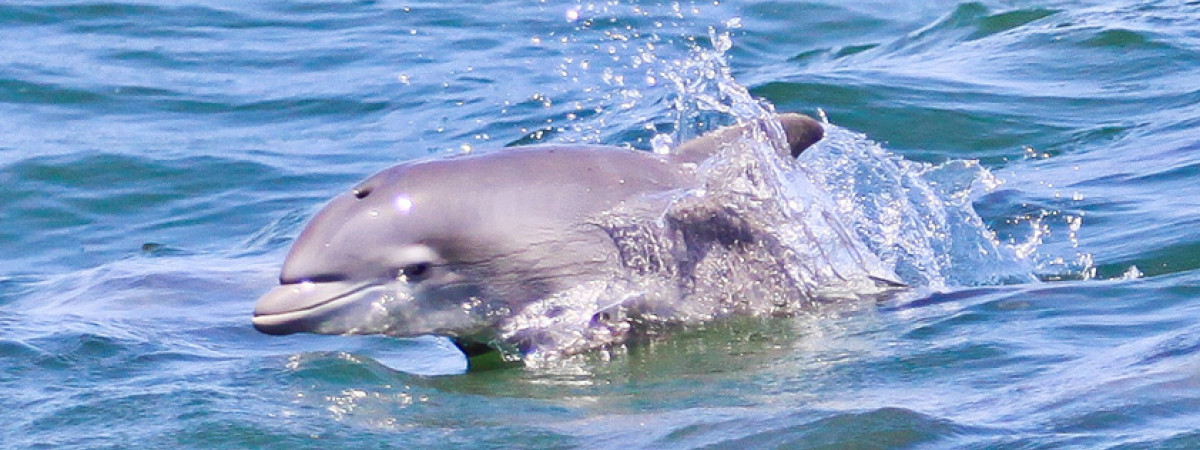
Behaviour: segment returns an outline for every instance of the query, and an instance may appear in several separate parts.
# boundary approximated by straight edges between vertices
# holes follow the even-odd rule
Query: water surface
[[[0,202],[0,399],[4,447],[413,447],[762,447],[1189,448],[1200,445],[1200,276],[1200,139],[1200,3],[1175,1],[853,2],[556,3],[498,2],[462,5],[433,2],[145,2],[74,1],[0,6]],[[665,73],[687,73],[698,49],[721,49],[726,32],[730,48],[720,53],[736,82],[781,111],[823,112],[836,130],[817,156],[855,155],[856,166],[813,159],[813,168],[847,168],[900,177],[867,190],[913,192],[902,183],[915,179],[971,206],[1014,259],[968,258],[962,244],[985,242],[965,228],[945,234],[943,253],[907,260],[943,263],[905,297],[825,305],[795,318],[722,320],[613,353],[596,352],[556,365],[462,373],[466,363],[443,340],[260,335],[248,323],[254,300],[272,284],[291,239],[324,201],[371,173],[403,160],[538,142],[594,142],[650,149],[657,134],[683,138],[704,128],[678,106],[698,104]],[[898,230],[922,235],[945,217],[907,222]]]

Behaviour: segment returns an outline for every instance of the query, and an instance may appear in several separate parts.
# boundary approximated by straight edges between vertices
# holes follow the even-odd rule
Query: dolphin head
[[[488,312],[481,300],[482,288],[460,271],[470,265],[461,249],[472,244],[461,239],[471,233],[455,223],[452,229],[443,228],[457,210],[429,194],[430,187],[407,181],[413,166],[399,166],[377,174],[330,201],[300,234],[285,260],[278,285],[260,298],[255,308],[253,322],[257,330],[270,334],[309,332],[324,334],[385,334],[401,336],[428,334],[467,336],[486,324]]]

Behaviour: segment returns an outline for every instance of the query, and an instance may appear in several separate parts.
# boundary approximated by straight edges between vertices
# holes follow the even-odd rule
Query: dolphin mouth
[[[273,288],[261,297],[256,304],[252,321],[255,328],[262,333],[273,335],[284,335],[302,332],[316,332],[326,317],[358,298],[355,294],[371,287],[371,283],[355,285],[342,282],[320,282],[304,281],[302,282],[282,284]]]

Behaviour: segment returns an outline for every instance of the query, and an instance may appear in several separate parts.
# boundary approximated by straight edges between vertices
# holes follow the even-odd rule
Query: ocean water
[[[700,448],[1196,448],[1200,443],[1200,117],[1200,3],[1183,1],[791,2],[479,2],[300,1],[98,2],[84,0],[0,6],[0,251],[0,448]],[[258,334],[249,321],[255,299],[273,285],[290,242],[323,202],[367,175],[401,161],[541,142],[603,143],[647,150],[703,132],[716,117],[739,116],[750,105],[811,114],[829,121],[829,136],[799,161],[846,225],[913,287],[891,298],[823,303],[793,318],[731,318],[683,328],[650,342],[536,366],[467,371],[465,360],[443,339]],[[722,86],[744,88],[762,103],[710,94]]]

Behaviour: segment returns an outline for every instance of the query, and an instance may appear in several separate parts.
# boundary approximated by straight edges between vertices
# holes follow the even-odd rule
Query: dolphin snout
[[[271,318],[262,318],[255,316],[252,320],[253,325],[256,330],[262,333],[270,335],[287,335],[305,331],[304,327],[300,327],[297,323],[280,322],[276,321]]]
[[[252,322],[257,330],[266,334],[281,335],[314,331],[322,324],[324,317],[341,306],[342,301],[362,288],[340,282],[318,282],[306,281],[298,283],[290,283],[277,286],[259,298],[255,306]]]

